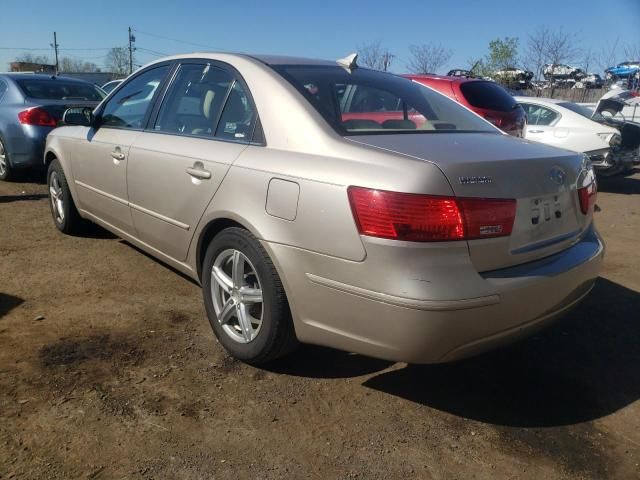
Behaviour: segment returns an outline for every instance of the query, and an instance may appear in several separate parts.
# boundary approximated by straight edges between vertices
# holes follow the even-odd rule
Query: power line
[[[143,31],[133,28],[135,32],[154,37],[158,38],[172,41],[189,45],[210,49],[214,49],[216,48],[209,45],[200,44],[193,42],[182,40],[153,33]]]

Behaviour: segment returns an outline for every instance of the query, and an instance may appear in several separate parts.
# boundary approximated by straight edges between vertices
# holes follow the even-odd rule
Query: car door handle
[[[120,161],[125,159],[125,154],[121,152],[116,150],[111,152],[111,156],[116,160],[118,160]]]
[[[196,162],[193,166],[186,169],[186,173],[187,173],[193,177],[201,179],[210,179],[212,175],[210,171],[204,169],[204,165],[200,162]]]
[[[527,133],[544,133],[544,130],[528,130]]]

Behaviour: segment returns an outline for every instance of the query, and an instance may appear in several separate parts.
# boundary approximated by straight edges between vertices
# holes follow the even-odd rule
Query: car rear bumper
[[[32,167],[38,167],[43,165],[43,156],[46,138],[48,134],[54,128],[23,125],[12,129],[6,139],[6,145],[9,155],[11,166],[15,168]]]
[[[592,227],[577,244],[562,252],[547,258],[515,267],[473,275],[451,257],[449,269],[454,275],[447,275],[446,271],[419,281],[434,283],[441,277],[445,283],[430,291],[442,291],[440,298],[429,298],[385,292],[329,277],[323,265],[328,261],[314,254],[282,245],[266,244],[281,271],[292,309],[297,334],[300,341],[328,346],[390,360],[417,363],[433,363],[451,361],[474,355],[525,336],[562,315],[581,300],[590,290],[598,276],[605,246]],[[364,275],[394,277],[392,262],[387,271],[366,271],[365,262],[346,262]],[[405,272],[413,277],[416,273],[406,264]],[[345,269],[333,268],[338,276]]]

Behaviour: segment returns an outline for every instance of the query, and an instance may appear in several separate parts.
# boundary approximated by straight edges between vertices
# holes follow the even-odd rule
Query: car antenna
[[[336,63],[346,69],[350,73],[359,66],[357,64],[358,53],[353,53],[345,57],[337,60],[336,59]]]

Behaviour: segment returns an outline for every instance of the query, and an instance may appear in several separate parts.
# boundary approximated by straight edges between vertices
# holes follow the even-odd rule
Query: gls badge
[[[458,176],[459,183],[463,185],[472,184],[488,184],[493,182],[492,177],[488,176]]]

